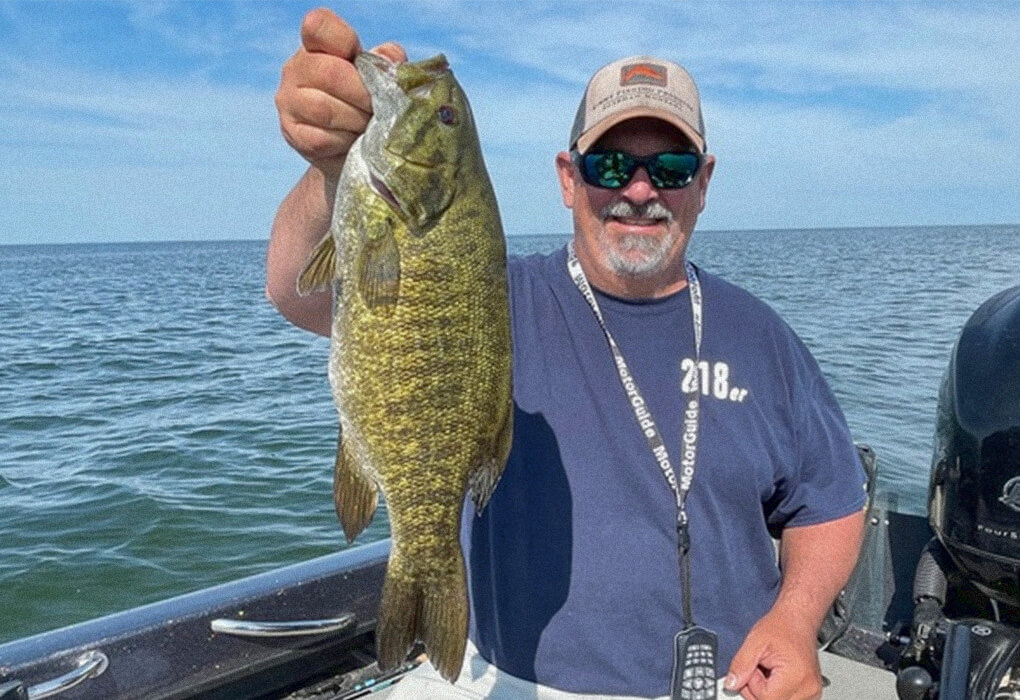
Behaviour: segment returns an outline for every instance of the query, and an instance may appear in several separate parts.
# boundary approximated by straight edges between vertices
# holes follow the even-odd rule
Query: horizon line
[[[773,233],[815,231],[822,232],[853,230],[927,229],[1006,228],[1020,228],[1020,223],[972,223],[970,224],[905,224],[841,226],[746,228],[718,229],[695,229],[695,234]],[[87,240],[5,243],[0,242],[0,248],[49,246],[54,247],[63,246],[124,245],[159,244],[220,243],[241,242],[259,242],[268,243],[269,238],[253,238],[138,239],[122,240]],[[505,234],[505,239],[572,237],[572,232],[560,232],[527,233]]]

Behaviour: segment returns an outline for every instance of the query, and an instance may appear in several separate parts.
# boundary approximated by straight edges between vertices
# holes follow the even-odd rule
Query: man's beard
[[[613,241],[603,232],[598,240],[610,266],[617,275],[633,277],[648,277],[661,271],[669,263],[669,254],[675,244],[677,235],[668,225],[673,219],[672,213],[661,202],[653,201],[639,206],[623,200],[606,206],[600,211],[599,216],[604,225],[609,218],[630,218],[661,219],[667,226],[667,233],[660,237],[640,234],[626,235]]]

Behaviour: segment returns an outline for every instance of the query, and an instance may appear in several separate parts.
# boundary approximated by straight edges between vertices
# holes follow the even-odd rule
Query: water
[[[294,329],[264,299],[264,241],[234,242],[0,247],[0,640],[5,641],[327,553],[345,547],[331,503],[331,473],[337,425],[325,374],[328,340]],[[843,406],[856,438],[871,444],[880,455],[881,487],[910,512],[923,512],[936,393],[951,345],[965,319],[987,296],[1020,282],[1020,227],[978,227],[698,233],[692,246],[692,259],[755,292],[779,310],[811,347]],[[567,240],[562,236],[509,239],[514,253],[553,249]],[[386,517],[378,517],[359,543],[387,536]]]

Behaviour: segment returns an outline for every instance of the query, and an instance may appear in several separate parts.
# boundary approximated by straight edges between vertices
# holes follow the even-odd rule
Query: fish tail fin
[[[451,568],[451,573],[429,582],[427,589],[419,580],[388,573],[384,583],[376,636],[377,657],[380,668],[384,670],[393,668],[405,660],[416,639],[424,642],[429,660],[443,678],[453,683],[460,674],[466,646],[468,619],[468,602],[462,558],[458,557],[459,567]]]

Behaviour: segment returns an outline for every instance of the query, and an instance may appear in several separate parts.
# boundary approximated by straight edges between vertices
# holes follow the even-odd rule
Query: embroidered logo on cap
[[[661,65],[648,63],[627,64],[621,68],[620,81],[620,86],[625,87],[633,85],[642,84],[653,85],[663,87],[667,87],[667,71],[666,67]]]

